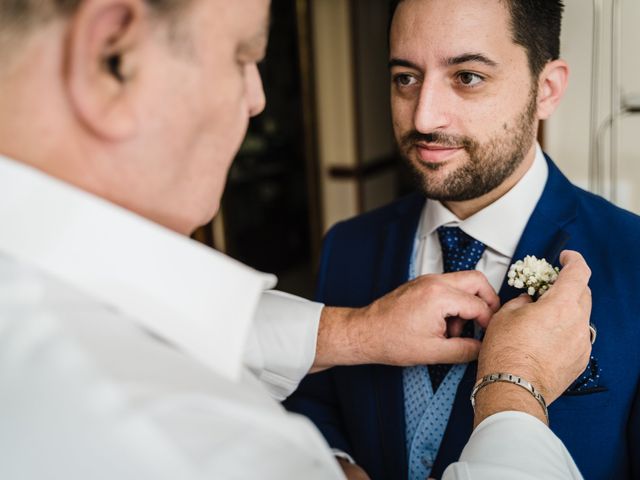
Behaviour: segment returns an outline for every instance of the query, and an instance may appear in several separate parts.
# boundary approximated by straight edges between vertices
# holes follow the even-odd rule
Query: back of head
[[[0,0],[0,154],[30,165],[75,186],[106,199],[181,233],[188,233],[209,221],[218,209],[228,169],[244,138],[250,116],[258,114],[265,105],[257,64],[264,56],[268,36],[269,0],[59,0]]]

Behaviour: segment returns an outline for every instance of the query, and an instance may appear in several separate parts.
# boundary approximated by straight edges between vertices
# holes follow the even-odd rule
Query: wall
[[[338,221],[387,203],[395,199],[397,181],[395,157],[395,142],[393,137],[389,99],[389,85],[387,31],[389,8],[388,0],[324,0],[311,3],[312,7],[319,150],[325,230]],[[342,174],[335,175],[336,167]]]
[[[571,71],[569,89],[558,110],[546,124],[545,133],[546,150],[556,161],[571,180],[583,187],[590,187],[589,155],[590,149],[589,133],[591,100],[592,26],[593,13],[592,2],[585,0],[566,0],[566,9],[562,39],[562,56],[570,63]],[[640,214],[640,115],[623,117],[619,122],[620,134],[618,169],[618,204]],[[640,42],[640,3],[636,0],[619,0],[622,11],[622,50],[621,87],[625,93],[640,94],[640,55],[636,52]],[[603,0],[603,14],[600,33],[601,49],[599,103],[598,125],[606,123],[610,110],[610,78],[611,66],[610,41],[612,0]],[[601,193],[606,197],[611,197],[611,179],[609,175],[608,137],[607,133],[602,150],[604,189]]]
[[[355,117],[354,76],[350,13],[349,2],[344,0],[311,1],[315,83],[316,87],[316,102],[321,193],[323,208],[323,226],[325,230],[338,221],[352,216],[358,213],[358,202],[357,185],[351,181],[331,178],[330,171],[332,167],[355,168],[357,163],[357,141]]]

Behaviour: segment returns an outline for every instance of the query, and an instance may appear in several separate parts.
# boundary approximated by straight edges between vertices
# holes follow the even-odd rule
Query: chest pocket
[[[610,400],[610,392],[606,387],[598,386],[599,387],[588,388],[583,390],[572,392],[566,392],[553,403],[549,408],[550,416],[555,412],[577,411],[586,410],[596,408],[602,408],[607,406]]]

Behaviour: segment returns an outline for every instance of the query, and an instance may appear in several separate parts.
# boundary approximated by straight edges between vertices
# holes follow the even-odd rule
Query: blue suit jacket
[[[592,270],[591,287],[593,294],[592,322],[599,328],[593,354],[602,372],[586,390],[567,392],[549,407],[551,429],[563,440],[586,479],[613,479],[640,478],[640,260],[640,218],[572,185],[548,158],[550,171],[545,190],[528,223],[514,255],[515,260],[530,254],[556,263],[560,250],[567,248],[582,252]],[[402,375],[402,368],[376,365],[336,368],[306,377],[298,390],[285,404],[288,409],[307,415],[322,432],[331,446],[351,454],[374,480],[408,478]],[[329,305],[358,307],[366,305],[405,282],[419,219],[425,200],[422,195],[414,194],[382,208],[337,225],[325,237],[316,299]],[[459,386],[448,425],[431,474],[438,479],[448,465],[457,459],[472,430],[473,413],[468,399],[477,374],[474,362],[469,367]],[[520,294],[505,283],[499,293],[503,303]]]

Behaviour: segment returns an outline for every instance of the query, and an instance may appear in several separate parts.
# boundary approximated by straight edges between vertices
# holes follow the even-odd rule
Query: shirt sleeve
[[[141,330],[127,319],[116,316],[115,312],[70,308],[65,316],[77,319],[61,321],[49,311],[10,317],[0,298],[0,407],[4,417],[0,435],[0,479],[129,480],[149,479],[166,480],[224,480],[252,478],[270,479],[343,480],[344,476],[321,435],[306,418],[288,413],[267,395],[256,380],[247,373],[240,382],[231,382]]]
[[[493,480],[498,479],[521,480],[535,480],[543,478],[549,480],[578,480],[583,478],[566,448],[557,436],[545,425],[533,416],[520,412],[503,412],[491,416],[485,420],[476,428],[461,455],[459,462],[450,465],[444,473],[443,480]]]
[[[323,305],[278,291],[265,291],[261,298],[254,319],[254,327],[250,333],[245,353],[245,365],[263,384],[274,399],[281,401],[293,393],[302,379],[309,371],[314,361],[319,323]]]

